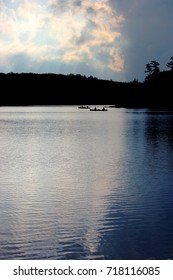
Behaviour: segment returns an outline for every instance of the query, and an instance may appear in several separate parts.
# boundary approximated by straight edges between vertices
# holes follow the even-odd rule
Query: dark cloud
[[[50,7],[51,5],[52,10],[56,13],[63,12],[65,12],[69,5],[69,1],[67,0],[66,1],[62,0],[55,0],[57,1],[52,1]]]
[[[96,10],[94,8],[90,7],[89,6],[86,10],[87,14],[94,15],[96,14]]]
[[[124,49],[125,58],[126,64],[126,70],[127,80],[132,79],[135,77],[141,80],[143,80],[145,76],[145,65],[151,60],[156,60],[160,62],[162,68],[164,68],[167,61],[169,61],[170,56],[173,55],[173,39],[172,35],[173,17],[172,18],[173,10],[173,0],[156,0],[148,1],[144,0],[138,1],[134,0],[130,1],[122,0],[109,0],[110,5],[118,12],[123,14],[126,20],[123,25],[121,30],[127,41],[127,45]]]
[[[82,1],[80,0],[56,0],[51,2],[51,6],[54,11],[54,12],[58,13],[59,12],[65,12],[69,9],[74,11],[72,12],[76,12],[73,10],[76,8],[80,8],[82,4]]]
[[[85,31],[87,30],[83,30],[78,38],[76,38],[75,43],[78,45],[80,45],[87,42],[87,41],[91,40],[92,36],[92,34],[90,34],[87,32]]]
[[[88,42],[93,38],[93,34],[92,32],[96,27],[97,29],[97,24],[93,21],[89,19],[86,24],[86,25],[82,30],[79,36],[74,40],[77,45],[80,45],[84,43]]]
[[[74,1],[74,6],[79,6],[80,7],[82,3],[82,1],[81,0],[78,0]]]

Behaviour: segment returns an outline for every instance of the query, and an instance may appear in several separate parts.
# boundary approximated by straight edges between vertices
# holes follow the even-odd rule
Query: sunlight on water
[[[79,110],[74,106],[61,107],[0,107],[0,114],[0,255],[0,259],[164,259],[173,258],[173,208],[172,204],[173,194],[173,151],[172,147],[173,135],[173,118],[171,113],[156,112],[143,110],[132,110],[109,108],[107,112],[91,112],[87,110]]]

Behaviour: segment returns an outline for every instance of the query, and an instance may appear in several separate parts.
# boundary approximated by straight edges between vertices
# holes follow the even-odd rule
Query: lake
[[[173,112],[141,109],[108,108],[108,112],[92,112],[86,109],[79,109],[75,106],[41,107],[0,107],[0,259],[57,260],[71,260],[116,259],[120,260],[141,259],[173,259]]]

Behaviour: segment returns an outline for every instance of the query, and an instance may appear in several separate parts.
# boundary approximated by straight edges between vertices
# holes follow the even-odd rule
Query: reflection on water
[[[87,110],[79,110],[75,107],[65,107],[40,107],[0,108],[0,254],[0,259],[167,259],[173,258],[173,208],[172,204],[173,194],[173,145],[173,117],[171,112],[164,112],[140,110],[110,109],[106,112],[100,112],[92,113]]]

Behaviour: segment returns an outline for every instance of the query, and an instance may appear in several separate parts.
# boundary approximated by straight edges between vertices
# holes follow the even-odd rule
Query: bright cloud
[[[82,65],[86,65],[92,72],[92,69],[100,74],[105,71],[116,72],[122,72],[124,68],[123,47],[123,40],[121,32],[121,26],[124,22],[124,17],[116,12],[110,5],[108,0],[46,0],[41,1],[25,0],[11,0],[6,1],[0,0],[0,71],[4,72],[13,71],[37,71],[38,69],[43,72],[51,69],[51,62],[56,72],[60,72],[63,63],[71,69],[75,66],[76,72]],[[45,65],[50,67],[45,68]]]

